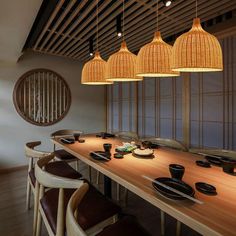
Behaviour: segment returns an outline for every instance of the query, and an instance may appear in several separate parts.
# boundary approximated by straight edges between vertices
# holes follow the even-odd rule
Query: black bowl
[[[106,144],[103,144],[104,151],[110,153],[111,152],[112,144],[108,143],[104,143]]]
[[[236,165],[236,161],[228,158],[223,157],[225,158],[221,158],[223,170],[225,173],[233,174],[234,173],[234,169]]]
[[[181,165],[177,164],[170,164],[169,166],[169,170],[171,174],[172,178],[180,180],[182,180],[183,174],[184,176],[185,168],[185,167]]]

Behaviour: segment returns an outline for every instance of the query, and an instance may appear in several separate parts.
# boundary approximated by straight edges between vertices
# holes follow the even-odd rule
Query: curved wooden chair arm
[[[188,151],[188,149],[185,145],[178,141],[173,139],[157,138],[147,138],[142,140],[143,141],[149,141],[156,144],[163,146],[165,146],[169,147],[183,151]]]
[[[35,147],[40,145],[42,143],[39,141],[35,141],[33,142],[29,142],[25,144],[25,155],[29,158],[41,158],[45,156],[50,155],[51,153],[43,151],[34,150]]]
[[[75,133],[81,133],[81,134],[84,132],[77,130],[63,129],[65,130],[58,130],[50,134],[52,135],[50,135],[51,137],[64,136],[73,135]]]
[[[76,211],[78,206],[86,193],[88,191],[89,185],[86,183],[84,183],[80,188],[75,191],[71,197],[67,206],[66,221],[67,236],[76,236],[80,235],[81,236],[87,236],[87,235],[80,226],[77,222],[77,218],[78,212]]]
[[[117,132],[114,134],[118,137],[126,139],[130,139],[139,140],[139,138],[138,134],[134,132],[129,132],[123,131],[121,132]]]
[[[35,165],[35,175],[38,182],[42,185],[46,187],[53,188],[79,188],[84,182],[83,180],[73,179],[62,177],[57,176],[49,173],[44,170],[44,166],[52,160],[54,159],[54,154],[50,154],[50,155],[44,157],[38,160]]]
[[[199,154],[214,155],[225,157],[226,157],[236,160],[236,151],[231,150],[219,149],[203,148],[205,149],[201,148],[193,148],[189,149],[189,152]]]

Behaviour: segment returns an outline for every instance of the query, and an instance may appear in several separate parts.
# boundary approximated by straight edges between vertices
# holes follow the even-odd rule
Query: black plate
[[[207,156],[209,155],[205,156],[205,159],[212,164],[218,166],[222,166],[222,161],[220,157],[219,158],[211,156]]]
[[[193,188],[191,186],[184,182],[180,180],[166,177],[159,177],[161,178],[156,178],[155,180],[162,183],[179,191],[192,197],[194,196],[195,192]],[[155,189],[162,195],[170,199],[177,200],[185,200],[186,198],[172,191],[153,182],[152,184]]]
[[[60,138],[60,141],[65,144],[71,144],[75,143],[75,139],[71,138]]]
[[[95,152],[91,152],[90,155],[93,159],[98,160],[105,161],[109,161],[105,159],[106,158],[108,159],[110,160],[112,158],[110,156],[112,155],[109,153],[107,153],[103,151],[93,151]],[[100,155],[104,156],[105,158],[99,157],[101,156],[99,156],[93,153],[98,153]]]
[[[195,186],[198,191],[208,195],[215,195],[217,194],[216,189],[215,187],[209,184],[202,182],[198,182],[194,184],[196,185]]]
[[[211,164],[209,162],[200,160],[197,160],[196,163],[197,165],[202,167],[209,168],[211,167]]]

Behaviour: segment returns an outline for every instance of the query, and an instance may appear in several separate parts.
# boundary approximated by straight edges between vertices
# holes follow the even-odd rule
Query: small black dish
[[[223,171],[226,173],[230,174],[234,174],[234,169],[236,165],[236,161],[228,158],[223,157],[225,158],[221,158]]]
[[[119,159],[125,158],[124,157],[124,155],[120,153],[114,153],[114,158]]]
[[[209,195],[217,195],[216,188],[212,185],[202,182],[199,182],[195,183],[195,186],[198,191],[204,194]]]
[[[115,135],[110,133],[104,132],[102,132],[98,134],[97,133],[96,137],[102,137],[104,139],[108,138],[112,138],[116,136]]]
[[[193,188],[191,186],[184,182],[180,180],[166,177],[159,177],[161,178],[156,178],[155,180],[167,186],[177,190],[183,193],[192,197],[194,196],[195,192]],[[154,182],[152,182],[153,187],[162,195],[170,199],[177,200],[185,200],[187,199],[183,196],[172,191],[167,188],[160,185]]]
[[[206,158],[205,159],[210,163],[217,166],[222,166],[222,162],[221,157],[217,158],[219,157],[210,156],[208,155],[204,157]]]
[[[184,174],[185,170],[184,166],[177,164],[170,164],[169,166],[169,170],[171,174],[172,178],[173,178],[177,179],[182,180],[182,178]]]
[[[79,139],[78,142],[80,143],[84,143],[86,141],[83,139]]]
[[[209,168],[211,167],[211,164],[209,162],[200,160],[197,160],[196,163],[197,165],[202,167]]]
[[[90,155],[92,158],[96,160],[107,161],[111,160],[111,154],[103,151],[93,151],[95,152],[91,152]],[[97,154],[99,155],[96,155]],[[101,157],[102,156],[104,157]]]
[[[65,144],[71,144],[75,143],[75,140],[72,138],[60,138],[60,141]]]

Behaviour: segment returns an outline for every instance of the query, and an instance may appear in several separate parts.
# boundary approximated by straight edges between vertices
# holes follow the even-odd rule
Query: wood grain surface
[[[103,143],[112,143],[113,146],[112,151],[114,153],[116,145],[120,145],[123,140],[116,138],[111,138],[103,139],[95,137],[95,135],[85,135],[85,143],[63,144],[57,139],[52,140],[54,143],[63,148],[84,162],[112,179],[152,204],[203,235],[211,236],[220,235],[231,236],[236,235],[236,176],[229,175],[223,172],[221,168],[213,166],[209,169],[200,167],[195,164],[195,160],[200,160],[204,157],[198,155],[174,150],[166,148],[162,148],[155,150],[155,157],[151,159],[136,158],[131,154],[125,155],[124,159],[117,159],[113,158],[108,162],[103,162],[92,159],[88,154],[93,151],[103,150]],[[215,186],[218,194],[215,196],[208,196],[196,191],[195,197],[205,203],[201,205],[194,203],[188,200],[179,202],[169,200],[159,195],[154,189],[151,182],[141,176],[145,175],[153,178],[170,176],[168,166],[172,163],[177,163],[185,166],[185,173],[183,180],[194,188],[196,182],[205,182]]]

